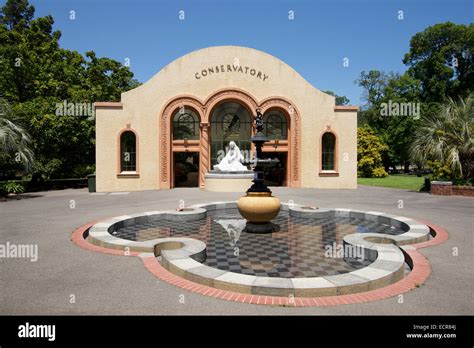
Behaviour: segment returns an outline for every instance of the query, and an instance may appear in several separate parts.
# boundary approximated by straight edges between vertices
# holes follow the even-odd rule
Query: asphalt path
[[[360,186],[357,190],[336,190],[272,188],[274,194],[284,201],[333,208],[348,208],[383,212],[427,220],[446,229],[451,237],[444,244],[420,250],[430,260],[433,272],[422,286],[403,295],[403,302],[397,297],[369,303],[323,307],[294,308],[251,305],[225,301],[192,293],[159,280],[146,270],[139,258],[108,255],[94,252],[80,248],[71,242],[70,237],[74,229],[89,222],[123,214],[177,208],[181,199],[187,205],[212,201],[237,200],[241,193],[214,193],[188,188],[169,190],[134,192],[122,194],[90,194],[84,189],[43,192],[23,195],[22,199],[0,202],[0,243],[38,245],[38,259],[35,263],[26,258],[0,258],[0,314],[36,315],[59,314],[127,314],[180,315],[303,315],[369,315],[373,314],[390,315],[457,315],[474,313],[474,291],[473,228],[474,198],[457,196],[445,197],[405,190]]]

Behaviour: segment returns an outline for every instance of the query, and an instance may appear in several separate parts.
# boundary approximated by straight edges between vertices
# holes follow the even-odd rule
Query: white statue
[[[233,140],[229,144],[229,149],[225,156],[218,165],[214,165],[214,169],[216,170],[225,172],[230,171],[248,171],[248,169],[241,163],[244,158],[241,153],[240,150]]]

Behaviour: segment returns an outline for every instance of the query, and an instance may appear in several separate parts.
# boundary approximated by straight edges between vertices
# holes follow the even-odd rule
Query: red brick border
[[[469,197],[474,197],[474,187],[472,186],[460,186],[454,185],[456,186],[452,186],[452,195],[457,195]]]
[[[436,245],[441,244],[448,240],[449,236],[448,232],[443,228],[440,226],[431,223],[425,220],[419,219],[417,220],[423,223],[429,227],[435,232],[435,236],[430,240],[416,244],[411,245],[417,249],[420,249],[426,247],[430,247]]]
[[[430,189],[432,195],[453,196],[459,196],[474,197],[474,187],[472,186],[453,185],[452,182],[431,182],[431,191]]]
[[[93,225],[100,221],[95,221],[84,225],[74,230],[71,236],[71,240],[77,245],[82,248],[96,252],[114,255],[123,256],[139,256],[140,252],[132,252],[126,253],[122,250],[116,250],[97,246],[90,243],[86,241],[84,237],[84,233]]]
[[[408,276],[397,282],[379,289],[354,294],[308,298],[304,297],[282,297],[247,294],[218,289],[193,282],[175,275],[164,268],[154,256],[142,258],[145,267],[158,278],[166,282],[186,290],[204,295],[229,301],[261,305],[272,305],[296,307],[329,306],[348,304],[354,304],[375,301],[390,298],[407,292],[420,286],[428,277],[431,273],[431,267],[429,262],[417,249],[437,245],[446,241],[449,237],[447,231],[439,226],[420,220],[435,231],[435,237],[428,241],[411,245],[416,250],[404,250],[412,260],[413,267]],[[115,255],[126,256],[139,256],[140,252],[131,252],[127,255],[123,251],[99,247],[87,242],[84,238],[84,234],[96,221],[77,228],[71,235],[71,240],[80,247],[92,251]]]

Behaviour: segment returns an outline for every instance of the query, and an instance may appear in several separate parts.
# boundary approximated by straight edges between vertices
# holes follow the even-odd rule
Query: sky
[[[336,94],[348,96],[352,105],[361,105],[362,90],[355,82],[361,72],[373,69],[403,73],[407,68],[402,61],[404,54],[408,52],[410,38],[415,34],[434,24],[450,21],[459,24],[470,24],[474,17],[473,0],[306,0],[186,0],[29,0],[36,8],[36,16],[52,15],[55,21],[54,29],[62,31],[60,46],[83,53],[92,49],[99,56],[105,56],[123,62],[128,58],[136,79],[144,83],[166,65],[183,55],[201,48],[220,45],[234,45],[250,47],[266,52],[286,62],[319,90],[333,90]],[[179,20],[180,11],[184,11],[185,20]],[[289,20],[289,11],[293,11],[294,19]],[[75,11],[75,19],[70,18],[71,11]],[[344,58],[348,58],[348,66],[344,66]],[[399,11],[403,11],[402,20]]]

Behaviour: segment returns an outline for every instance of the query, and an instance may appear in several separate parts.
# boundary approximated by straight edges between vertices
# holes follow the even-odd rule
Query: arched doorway
[[[268,137],[269,141],[264,144],[263,150],[264,156],[270,158],[277,159],[280,161],[272,166],[264,168],[264,176],[266,185],[271,186],[288,186],[288,180],[290,171],[288,166],[289,164],[289,146],[290,120],[286,113],[281,108],[271,108],[266,110],[263,115],[264,125],[264,134]]]
[[[259,102],[251,95],[245,91],[233,88],[216,91],[203,101],[193,96],[187,95],[177,96],[165,104],[160,114],[160,161],[159,187],[163,189],[175,188],[174,152],[198,153],[199,168],[198,179],[200,188],[205,187],[205,174],[218,162],[219,150],[223,152],[231,140],[236,141],[244,156],[249,156],[252,149],[250,138],[255,132],[253,117],[258,107],[271,125],[268,130],[271,140],[264,145],[263,152],[272,152],[274,156],[284,156],[285,175],[283,185],[294,187],[300,187],[300,115],[295,106],[288,100],[282,97],[270,97]],[[199,136],[191,140],[192,136],[181,139],[174,139],[173,134],[179,130],[180,134],[189,133],[196,134],[197,124],[193,117],[188,116],[181,118],[173,131],[175,114],[182,109],[193,109],[199,118]],[[189,122],[193,123],[193,127],[186,126]],[[187,161],[189,156],[185,156]]]
[[[199,187],[200,178],[199,177],[199,152],[200,130],[200,118],[198,112],[191,107],[183,105],[175,111],[172,121],[172,169],[172,187]]]
[[[239,148],[245,158],[249,159],[251,151],[251,143],[250,138],[252,134],[253,118],[247,108],[240,103],[232,101],[224,101],[215,107],[211,113],[210,124],[210,169],[212,169],[214,164],[218,164],[225,155],[229,142],[234,141]]]
[[[281,97],[270,97],[260,102],[260,108],[267,125],[267,135],[271,140],[263,145],[263,152],[272,157],[278,158],[281,162],[281,167],[274,171],[273,176],[273,180],[280,178],[280,182],[283,186],[296,187],[300,187],[301,183],[300,179],[301,173],[300,174],[301,128],[300,114],[295,105],[285,98]]]

